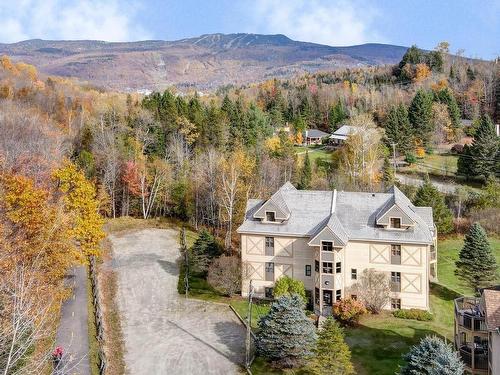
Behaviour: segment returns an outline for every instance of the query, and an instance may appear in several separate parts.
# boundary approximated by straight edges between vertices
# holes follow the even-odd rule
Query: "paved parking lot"
[[[125,358],[127,374],[236,374],[241,372],[241,365],[244,361],[244,350],[245,330],[232,311],[226,306],[185,299],[177,293],[178,270],[176,260],[180,256],[178,246],[178,232],[170,229],[147,229],[124,234],[110,236],[114,254],[111,266],[117,274],[118,284],[117,296],[119,309],[121,314],[126,353]]]

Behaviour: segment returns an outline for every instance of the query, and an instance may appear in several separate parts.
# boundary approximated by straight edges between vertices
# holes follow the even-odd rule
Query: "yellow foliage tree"
[[[426,78],[430,76],[431,72],[431,71],[428,65],[424,63],[420,63],[416,65],[415,75],[413,79],[415,83],[416,82],[421,82],[425,80]]]
[[[57,182],[59,189],[64,195],[64,202],[65,210],[73,216],[72,234],[80,247],[83,256],[96,256],[100,254],[100,241],[104,238],[103,225],[103,219],[99,213],[99,203],[96,198],[96,190],[93,184],[87,180],[83,172],[78,169],[73,163],[66,161],[64,165],[53,173],[53,179]]]

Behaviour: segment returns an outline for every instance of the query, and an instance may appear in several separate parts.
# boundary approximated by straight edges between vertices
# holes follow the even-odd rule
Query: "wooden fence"
[[[97,335],[97,339],[99,346],[98,358],[99,360],[99,374],[104,375],[105,373],[107,364],[104,349],[104,335],[103,320],[102,311],[99,299],[99,287],[98,283],[96,261],[94,256],[90,257],[89,272],[90,282],[91,280],[92,302],[94,306],[95,315],[94,313]]]

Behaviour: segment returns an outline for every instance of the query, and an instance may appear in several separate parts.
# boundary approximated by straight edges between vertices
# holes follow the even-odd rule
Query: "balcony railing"
[[[455,300],[455,319],[458,325],[472,331],[482,332],[486,332],[487,329],[484,316],[479,308],[479,304],[480,300],[478,298],[470,297],[463,297]]]
[[[473,370],[488,370],[488,353],[487,349],[483,348],[475,348],[473,353],[472,347],[468,345],[463,345],[459,350],[462,360],[466,366]]]

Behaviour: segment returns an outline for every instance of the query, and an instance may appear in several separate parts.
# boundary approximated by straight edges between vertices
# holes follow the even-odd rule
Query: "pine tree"
[[[351,352],[344,340],[344,333],[340,326],[332,317],[328,317],[321,327],[318,335],[318,339],[316,347],[314,351],[314,356],[309,362],[308,370],[313,374],[318,375],[349,375],[355,373],[351,360]]]
[[[408,112],[404,104],[400,104],[396,107],[392,107],[389,112],[385,124],[385,142],[388,147],[392,147],[392,143],[395,143],[398,151],[405,153],[413,149],[412,132],[408,116]]]
[[[394,167],[387,156],[386,158],[385,156],[384,161],[382,168],[382,182],[383,182],[385,186],[391,186],[394,184],[395,180],[395,174]]]
[[[412,347],[410,351],[402,357],[407,363],[400,371],[400,375],[464,375],[464,365],[461,360],[459,355],[453,348],[451,344],[447,344],[441,339],[435,336],[427,336],[422,339],[418,345]]]
[[[465,144],[462,151],[459,156],[457,162],[457,175],[464,176],[466,180],[469,180],[472,176],[472,157],[469,145]]]
[[[415,137],[421,141],[424,147],[429,147],[434,129],[432,118],[432,98],[430,94],[421,89],[419,89],[416,94],[411,103],[408,111],[408,115]]]
[[[300,180],[298,186],[299,189],[304,190],[310,189],[311,185],[312,176],[312,172],[310,160],[308,153],[308,151],[306,151],[304,160],[302,168],[300,172]]]
[[[256,342],[258,351],[260,355],[271,360],[284,367],[293,367],[301,364],[302,360],[311,354],[317,339],[314,326],[310,319],[306,316],[303,309],[304,305],[301,297],[297,295],[287,296],[284,295],[278,298],[271,306],[269,313],[260,319],[258,324],[259,328]]]
[[[475,290],[493,285],[497,280],[497,265],[496,260],[492,252],[486,233],[479,223],[474,223],[465,237],[464,241],[464,245],[459,254],[459,260],[456,261],[456,269],[455,274],[465,285]]]
[[[453,217],[450,210],[445,203],[444,197],[432,184],[427,176],[422,186],[420,186],[415,195],[414,202],[414,206],[421,206],[432,207],[433,213],[433,218],[439,233],[444,234],[451,232],[453,229]]]
[[[470,148],[471,159],[470,164],[471,172],[473,176],[486,180],[490,177],[500,174],[500,140],[495,131],[494,125],[488,115],[483,115],[478,128],[476,131],[473,142]]]
[[[329,120],[330,129],[333,131],[337,130],[339,124],[346,119],[347,119],[347,112],[341,100],[339,99],[336,104],[331,107],[329,113],[328,122]]]

